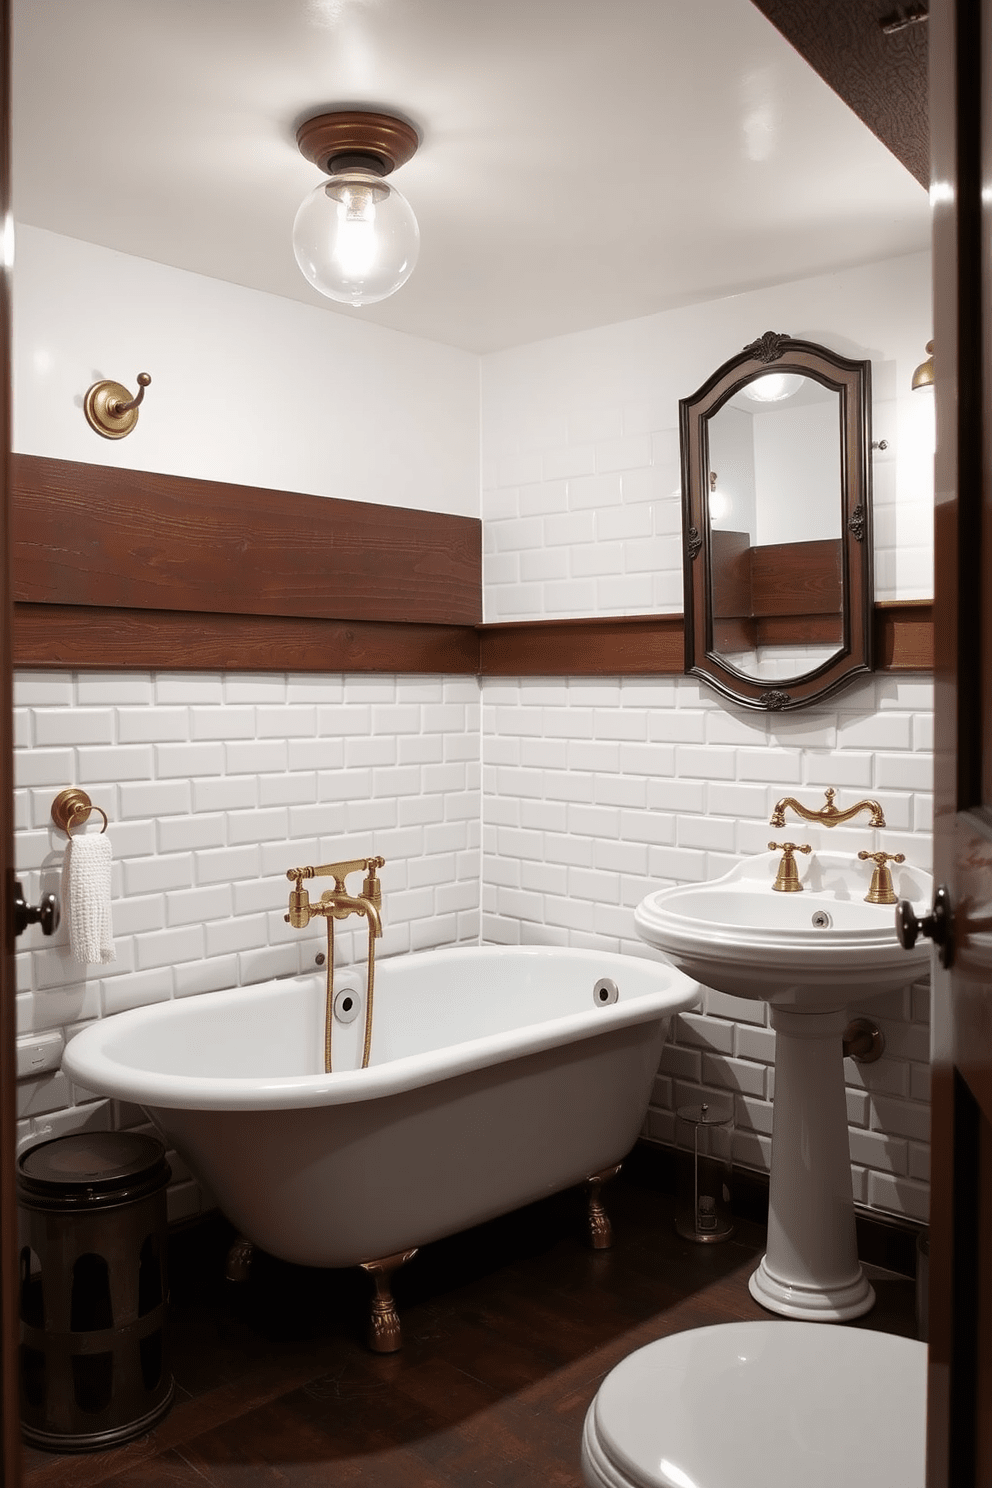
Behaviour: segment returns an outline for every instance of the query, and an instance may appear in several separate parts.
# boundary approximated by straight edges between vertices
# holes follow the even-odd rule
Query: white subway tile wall
[[[379,954],[388,955],[478,939],[480,890],[480,708],[475,678],[26,672],[15,678],[17,863],[29,902],[60,886],[65,837],[50,821],[51,801],[67,785],[80,784],[108,814],[113,852],[113,915],[117,960],[85,969],[70,957],[66,924],[49,941],[33,926],[19,941],[17,1014],[21,1037],[58,1028],[68,1039],[91,1019],[145,1004],[308,970],[325,945],[322,922],[301,933],[285,924],[288,867],[380,853],[383,857],[384,931]],[[18,1083],[21,1144],[88,1128],[130,1127],[146,1120],[140,1109],[74,1089],[64,1075],[49,1070]],[[174,1155],[170,1217],[185,1217],[207,1201]],[[336,936],[338,964],[365,957],[365,934],[341,926]]]
[[[737,709],[689,679],[503,679],[483,682],[483,939],[495,943],[567,945],[654,956],[636,935],[632,911],[652,888],[715,877],[730,868],[738,855],[763,851],[774,834],[768,821],[776,799],[794,791],[813,807],[823,803],[825,787],[836,786],[842,806],[867,793],[881,799],[889,826],[878,832],[858,823],[829,830],[803,826],[803,837],[822,851],[885,847],[923,868],[931,867],[930,679],[876,677],[844,692],[828,705],[785,716]],[[929,1004],[927,983],[851,1009],[874,1016],[886,1036],[886,1053],[872,1066],[845,1061],[855,1198],[873,1208],[924,1221],[928,1212]],[[764,1005],[707,991],[700,1011],[675,1019],[656,1080],[645,1136],[669,1144],[676,1142],[676,1108],[701,1099],[721,1100],[733,1107],[735,1161],[767,1170],[770,1150],[775,1040]]]

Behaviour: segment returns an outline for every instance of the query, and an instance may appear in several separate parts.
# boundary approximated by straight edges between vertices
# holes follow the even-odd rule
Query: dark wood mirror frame
[[[680,401],[685,599],[685,673],[700,677],[726,697],[755,710],[788,710],[812,705],[873,668],[873,568],[870,465],[871,431],[870,361],[853,361],[818,345],[768,331],[719,368],[694,395]],[[813,643],[840,627],[839,649],[827,661],[798,677],[775,681],[749,676],[721,658],[714,645],[713,533],[706,515],[710,473],[708,421],[736,392],[768,372],[797,374],[813,379],[840,396],[841,535],[836,543],[794,543],[748,549],[749,582],[743,617],[766,641]],[[815,612],[809,606],[810,591],[819,595]]]

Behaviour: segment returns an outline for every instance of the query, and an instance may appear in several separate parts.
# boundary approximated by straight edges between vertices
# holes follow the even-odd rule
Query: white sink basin
[[[922,941],[909,953],[901,948],[895,936],[895,906],[865,903],[873,866],[851,854],[815,852],[809,861],[798,862],[803,892],[783,893],[772,889],[782,852],[770,852],[745,859],[719,880],[655,891],[643,900],[634,914],[639,935],[685,973],[708,986],[731,995],[765,1000],[773,1006],[815,1011],[836,1008],[907,985],[929,965],[929,944]],[[889,865],[897,898],[911,900],[918,915],[929,913],[932,896],[932,876],[924,870],[894,863]]]
[[[789,1317],[818,1321],[844,1321],[867,1312],[876,1300],[857,1257],[842,1046],[848,1004],[910,984],[929,965],[929,942],[903,951],[895,934],[895,906],[866,904],[873,866],[852,854],[816,852],[799,866],[803,892],[777,892],[772,888],[782,852],[774,851],[745,860],[717,881],[656,891],[643,900],[634,914],[639,935],[695,980],[724,993],[768,1002],[776,1040],[775,1079],[767,1251],[750,1281],[751,1294],[767,1309]],[[911,865],[891,863],[893,887],[898,898],[911,900],[918,917],[930,912],[932,875]]]

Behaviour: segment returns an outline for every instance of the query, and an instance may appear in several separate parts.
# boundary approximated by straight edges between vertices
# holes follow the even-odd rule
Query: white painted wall
[[[476,355],[274,296],[151,262],[30,227],[18,226],[13,284],[13,449],[23,453],[479,517],[479,364]],[[136,393],[139,370],[153,376],[135,431],[120,441],[104,439],[90,429],[82,412],[83,396],[93,381],[109,376]]]

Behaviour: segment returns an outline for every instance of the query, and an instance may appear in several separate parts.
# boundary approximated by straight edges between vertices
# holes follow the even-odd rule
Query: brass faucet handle
[[[312,912],[308,892],[300,887],[300,880],[296,878],[296,886],[291,892],[289,898],[289,910],[284,918],[293,928],[300,929],[306,928],[312,916]]]
[[[773,889],[779,892],[801,892],[803,888],[794,857],[795,852],[809,854],[813,851],[810,844],[799,845],[792,842],[779,843],[768,842],[768,851],[782,851],[783,855],[779,865]]]
[[[887,865],[890,862],[901,863],[905,861],[905,855],[901,853],[892,855],[883,851],[873,852],[862,850],[857,854],[860,861],[872,861],[875,865],[868,893],[865,896],[865,902],[884,905],[890,905],[898,903],[898,897],[894,890],[890,871]]]
[[[338,890],[343,892],[345,879],[351,874],[362,871],[374,874],[376,868],[384,866],[385,860],[380,857],[341,861],[314,867],[313,866],[288,870],[286,875],[288,879],[298,881],[316,877],[333,876]]]
[[[385,865],[385,859],[379,856],[368,859],[366,863],[367,875],[363,881],[362,896],[370,901],[377,910],[381,910],[382,896],[381,884],[376,876],[377,870]]]

